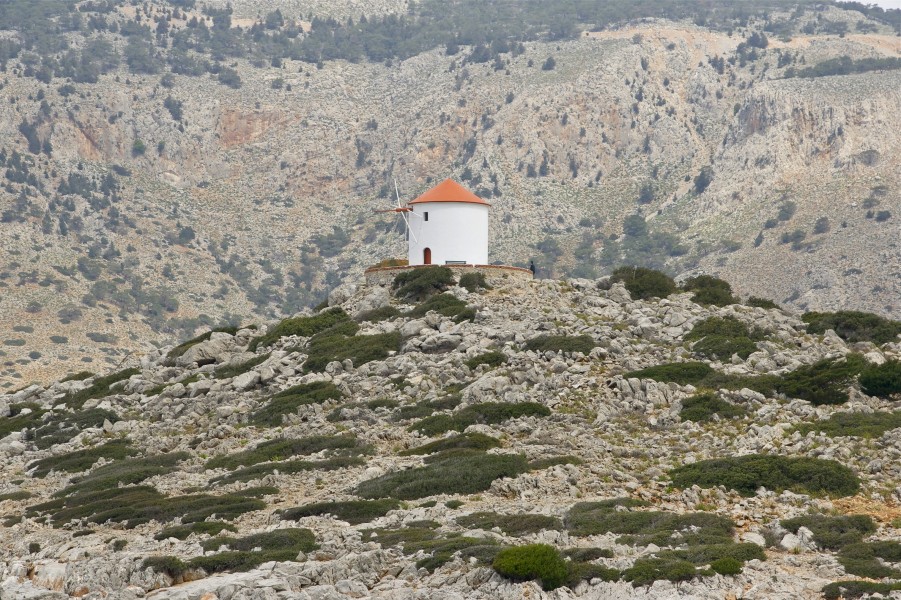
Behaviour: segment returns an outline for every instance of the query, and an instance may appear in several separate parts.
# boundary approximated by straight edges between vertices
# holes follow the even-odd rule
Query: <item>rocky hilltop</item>
[[[723,281],[697,277],[680,288],[660,273],[631,270],[600,279],[536,280],[430,268],[407,271],[391,281],[346,284],[330,292],[327,305],[282,321],[246,323],[127,360],[114,374],[83,374],[0,397],[0,595],[5,600],[84,598],[274,599],[417,598],[854,598],[901,588],[901,436],[901,362],[901,324],[866,315],[832,314],[798,317],[754,298],[740,304]]]
[[[0,268],[0,384],[8,391],[83,369],[113,368],[131,354],[154,351],[141,341],[168,334],[170,340],[253,315],[279,316],[319,302],[326,291],[375,262],[405,254],[400,224],[370,211],[392,205],[395,179],[405,201],[450,175],[493,203],[491,260],[524,266],[534,257],[542,276],[597,277],[622,264],[649,264],[683,276],[705,272],[728,277],[743,294],[766,296],[795,309],[853,308],[897,316],[901,281],[897,232],[901,114],[901,52],[895,16],[802,1],[794,10],[753,10],[716,22],[721,6],[699,15],[578,22],[561,34],[519,32],[522,43],[444,43],[380,56],[368,38],[367,55],[333,59],[315,44],[356,34],[361,14],[389,29],[391,16],[416,7],[400,2],[211,2],[84,2],[67,12],[65,3],[13,1],[0,9],[0,52],[3,68],[1,107]],[[393,45],[408,36],[390,29]]]

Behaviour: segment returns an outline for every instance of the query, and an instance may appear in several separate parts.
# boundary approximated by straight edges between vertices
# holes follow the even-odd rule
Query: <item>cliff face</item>
[[[325,62],[321,68],[287,59],[279,68],[235,61],[243,86],[235,90],[210,79],[175,76],[170,89],[159,78],[122,71],[101,76],[97,84],[75,84],[73,94],[10,73],[3,91],[18,101],[0,104],[0,126],[7,154],[18,151],[43,191],[22,197],[19,183],[0,191],[7,222],[0,248],[0,325],[6,333],[4,382],[11,386],[81,367],[81,361],[117,363],[151,331],[187,334],[194,326],[255,313],[282,314],[316,302],[325,288],[381,259],[405,254],[399,224],[369,212],[392,204],[394,179],[406,199],[450,175],[491,201],[491,260],[520,265],[535,257],[543,273],[595,276],[622,262],[648,262],[685,275],[701,270],[731,277],[740,293],[767,296],[796,309],[853,308],[897,316],[899,292],[898,207],[901,70],[809,79],[783,78],[787,69],[845,54],[854,57],[899,56],[897,39],[886,32],[844,36],[798,36],[789,42],[772,41],[754,60],[742,60],[738,48],[745,34],[726,35],[687,24],[657,23],[590,34],[571,42],[526,44],[522,55],[506,55],[500,66],[433,51],[390,65]],[[19,128],[23,120],[53,144],[52,154],[30,154]],[[637,212],[648,222],[649,238],[623,237],[623,218]],[[695,178],[708,172],[710,185],[699,191]],[[673,236],[667,246],[654,241],[657,234]],[[778,67],[782,52],[795,58]],[[60,310],[81,316],[60,320]],[[791,216],[776,219],[786,204]]]

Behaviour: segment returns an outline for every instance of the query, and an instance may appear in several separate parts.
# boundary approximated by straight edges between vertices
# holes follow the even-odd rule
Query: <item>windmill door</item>
[[[426,265],[432,265],[431,249],[429,248],[424,248],[423,264]]]

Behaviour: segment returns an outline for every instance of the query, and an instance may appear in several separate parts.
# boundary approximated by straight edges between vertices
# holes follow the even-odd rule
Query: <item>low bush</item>
[[[310,337],[327,329],[340,322],[350,320],[349,316],[340,308],[336,307],[322,311],[316,315],[308,317],[299,317],[285,319],[273,327],[266,333],[253,339],[248,346],[250,351],[254,351],[261,346],[269,346],[283,337],[292,336]]]
[[[447,415],[435,415],[425,418],[410,426],[410,431],[417,431],[429,436],[434,436],[451,430],[462,431],[474,424],[497,424],[515,418],[527,416],[549,416],[552,412],[543,405],[534,402],[516,403],[499,403],[488,402],[468,406],[458,412]]]
[[[781,521],[781,526],[792,533],[797,533],[800,527],[807,527],[814,535],[814,541],[824,549],[836,550],[853,543],[861,542],[864,537],[875,533],[876,527],[870,515],[845,515],[839,516],[810,515]]]
[[[44,477],[52,471],[58,471],[72,473],[79,472],[89,469],[101,458],[117,461],[133,456],[137,453],[128,440],[113,440],[105,444],[43,459],[30,463],[26,468],[32,472],[34,477]]]
[[[872,365],[863,369],[859,377],[859,381],[862,391],[871,396],[881,397],[887,399],[892,395],[901,394],[901,361],[894,360],[890,360],[881,365]]]
[[[492,368],[497,367],[507,362],[507,358],[506,355],[498,351],[490,351],[467,359],[464,363],[467,367],[473,370],[482,365],[487,365]]]
[[[239,327],[223,327],[214,329],[182,343],[175,347],[167,353],[166,358],[172,360],[181,356],[189,349],[194,346],[210,339],[214,332],[221,332],[233,335],[237,333]]]
[[[17,491],[5,493],[0,494],[0,502],[7,501],[15,501],[27,499],[31,498],[33,496],[30,492],[23,490],[17,490]]]
[[[358,322],[369,322],[374,323],[393,320],[401,315],[400,311],[392,306],[387,305],[382,307],[363,312],[357,315],[354,319]]]
[[[468,291],[474,293],[481,289],[487,290],[492,288],[486,282],[485,274],[478,272],[470,272],[462,275],[459,281],[459,285]]]
[[[213,371],[212,377],[215,379],[220,379],[233,378],[250,371],[255,367],[263,363],[270,358],[271,353],[266,353],[236,364],[228,364],[220,366]]]
[[[469,433],[457,435],[442,439],[420,446],[408,449],[399,453],[400,456],[423,455],[432,454],[445,451],[461,449],[486,450],[502,446],[500,441],[490,436],[479,433]]]
[[[483,491],[489,488],[494,480],[504,477],[514,477],[528,470],[527,460],[519,455],[491,455],[479,452],[472,452],[463,454],[437,455],[437,459],[425,466],[387,474],[361,483],[356,487],[356,493],[363,498],[396,498],[402,500],[411,500],[441,494],[469,494]]]
[[[376,529],[363,531],[363,541],[378,542],[383,548],[400,545],[405,555],[414,555],[422,552],[428,556],[416,562],[418,568],[425,568],[432,571],[449,561],[456,553],[465,559],[474,558],[478,564],[490,565],[501,548],[494,540],[464,537],[458,534],[439,535],[430,522],[427,526],[411,526],[396,530]]]
[[[682,288],[687,291],[694,291],[692,301],[698,304],[707,305],[724,306],[737,303],[738,300],[732,295],[732,290],[729,283],[721,279],[708,275],[702,275],[689,278],[683,283]]]
[[[193,570],[202,570],[208,574],[229,571],[247,571],[265,562],[294,560],[299,552],[310,552],[318,547],[312,532],[306,529],[278,529],[271,532],[256,534],[242,538],[214,538],[201,543],[207,552],[226,545],[233,550],[193,558],[186,563],[174,557],[151,557],[144,560],[142,567],[165,573],[174,579],[181,580],[186,572]]]
[[[619,570],[588,562],[579,562],[574,560],[567,563],[567,567],[568,573],[565,585],[571,589],[575,589],[576,586],[583,581],[590,581],[594,579],[599,579],[606,582],[611,582],[619,580],[621,575]]]
[[[694,385],[699,386],[715,373],[714,369],[704,362],[683,362],[681,363],[671,363],[659,365],[628,373],[627,378],[652,379],[660,382],[673,382],[683,385]]]
[[[869,341],[878,344],[882,344],[896,340],[901,331],[901,321],[895,321],[870,313],[855,311],[840,311],[832,313],[824,312],[809,312],[802,315],[802,320],[808,325],[807,329],[809,333],[823,334],[827,329],[831,329],[843,339],[849,342]]]
[[[89,378],[94,376],[94,373],[87,371],[81,371],[67,376],[61,380],[61,382],[76,381],[82,381]]]
[[[460,517],[456,519],[457,524],[470,529],[478,529],[489,530],[498,528],[506,534],[517,537],[546,530],[560,531],[563,527],[562,522],[556,517],[534,514],[526,514],[504,515],[491,512],[479,512]]]
[[[721,575],[736,575],[742,573],[742,562],[732,557],[723,557],[715,560],[710,563],[710,566],[713,571]]]
[[[82,390],[66,394],[60,402],[74,409],[80,409],[88,400],[92,399],[103,398],[112,394],[111,386],[121,381],[127,380],[132,376],[140,373],[140,368],[130,368],[102,377],[97,377],[92,381],[91,385]]]
[[[557,335],[543,335],[528,340],[525,345],[525,349],[537,352],[579,352],[587,355],[596,345],[594,339],[588,335],[575,336]]]
[[[757,351],[757,346],[754,341],[746,337],[734,338],[718,335],[710,335],[698,341],[692,346],[692,350],[696,353],[702,356],[713,360],[728,361],[733,355],[737,355],[742,359],[747,359],[753,352]]]
[[[862,542],[849,544],[841,548],[838,554],[838,561],[844,568],[847,573],[864,577],[876,579],[883,578],[901,578],[901,571],[884,563],[898,563],[901,559],[901,543],[893,541],[877,541],[866,543]]]
[[[284,415],[295,413],[300,406],[312,404],[320,404],[330,400],[339,400],[342,396],[340,391],[332,382],[315,382],[307,384],[300,384],[284,390],[271,397],[267,403],[250,416],[250,422],[255,425],[275,427],[282,424]]]
[[[648,502],[627,498],[616,498],[601,501],[576,503],[568,512],[564,521],[567,528],[572,535],[579,536],[598,535],[612,531],[609,524],[611,515],[622,514],[628,514],[626,509],[649,507]]]
[[[611,278],[611,283],[622,282],[633,299],[647,300],[653,298],[665,298],[675,292],[677,287],[673,279],[660,271],[640,267],[627,266],[614,269]]]
[[[70,484],[56,495],[63,496],[107,490],[122,485],[138,484],[151,477],[172,472],[175,468],[176,464],[191,457],[187,452],[174,452],[143,457],[129,457],[115,460],[91,471],[86,475],[72,479]],[[73,468],[78,468],[91,458],[77,456],[72,459]],[[115,453],[128,452],[117,445],[108,450]]]
[[[114,412],[104,409],[94,408],[73,413],[63,412],[55,414],[41,426],[28,433],[27,439],[32,440],[38,449],[46,449],[58,444],[68,442],[80,433],[83,429],[98,427],[102,427],[105,421],[116,422],[120,420]]]
[[[807,400],[816,405],[832,405],[846,403],[849,398],[847,389],[853,383],[855,376],[863,370],[867,363],[860,354],[850,354],[842,359],[825,359],[811,365],[805,365],[783,376],[781,380],[777,380],[774,386],[775,391],[784,394],[789,397]]]
[[[877,412],[868,413],[854,413],[850,412],[834,413],[829,419],[799,424],[794,429],[802,434],[806,434],[813,431],[822,432],[829,436],[845,436],[869,438],[877,438],[881,436],[887,431],[901,427],[901,411],[887,412]]]
[[[212,479],[211,483],[221,485],[237,482],[249,481],[267,476],[277,471],[279,474],[286,475],[315,470],[331,471],[351,467],[364,465],[365,461],[359,457],[338,456],[317,461],[300,460],[262,463],[236,470],[228,474]]]
[[[570,455],[563,455],[561,456],[551,456],[537,459],[530,461],[529,466],[530,471],[542,470],[559,465],[579,465],[584,464],[583,460],[577,457]]]
[[[539,580],[545,592],[563,586],[568,578],[568,570],[566,562],[557,550],[551,546],[544,544],[533,544],[502,549],[497,555],[492,565],[495,571],[501,575],[516,581]]]
[[[406,314],[407,316],[414,317],[424,317],[429,311],[434,311],[443,316],[452,317],[458,323],[464,320],[473,320],[470,315],[474,316],[474,312],[470,309],[467,309],[467,304],[449,293],[444,293],[429,297],[426,301],[420,304]]]
[[[170,527],[162,530],[154,536],[154,539],[159,541],[174,538],[180,540],[185,540],[192,534],[217,535],[223,531],[236,532],[236,527],[228,523],[220,521],[204,521]]]
[[[329,362],[351,360],[354,366],[357,367],[375,360],[382,360],[388,357],[391,352],[399,351],[402,339],[399,332],[391,332],[382,334],[349,336],[339,333],[314,337],[310,342],[308,350],[308,355],[303,367],[305,373],[324,371]]]
[[[822,589],[822,593],[825,600],[853,600],[877,594],[888,596],[892,591],[901,590],[901,583],[878,583],[869,581],[852,580],[848,581],[839,581],[828,584]]]
[[[37,404],[31,403],[22,403],[9,406],[11,414],[8,417],[0,418],[0,437],[5,437],[11,433],[39,426],[42,422],[42,417],[47,411],[41,408]]]
[[[442,291],[455,283],[453,272],[449,268],[441,266],[428,266],[402,271],[395,276],[392,286],[397,297],[407,299],[420,300]]]
[[[437,411],[452,410],[458,406],[462,400],[461,394],[457,393],[453,393],[441,398],[430,401],[420,401],[415,404],[402,406],[395,414],[395,420],[405,420],[430,416]]]
[[[672,582],[689,581],[699,574],[694,564],[685,560],[653,558],[640,558],[629,568],[623,571],[623,578],[632,583],[634,587],[650,585],[659,580],[667,580]]]
[[[747,299],[748,300],[744,303],[748,306],[752,307],[756,307],[766,309],[781,309],[781,307],[777,304],[771,300],[764,298],[752,296]]]
[[[390,511],[400,508],[400,502],[393,499],[379,499],[375,500],[358,500],[316,503],[283,510],[280,517],[284,520],[297,520],[304,517],[330,514],[339,519],[354,525],[368,522],[385,515]]]
[[[200,522],[214,515],[221,520],[230,520],[242,514],[265,508],[266,503],[255,497],[256,493],[251,490],[216,496],[208,494],[191,494],[182,496],[166,497],[149,485],[105,488],[98,491],[79,491],[63,495],[53,500],[29,507],[25,513],[30,517],[48,516],[53,527],[60,527],[72,521],[83,519],[90,523],[124,522],[127,529],[152,521],[167,522],[177,518],[184,524]]]
[[[757,331],[751,331],[744,323],[733,317],[711,317],[696,324],[691,331],[684,337],[688,341],[696,340],[692,348],[694,352],[711,359],[728,360],[736,353],[743,359],[747,359],[750,354],[757,350],[756,342],[764,338],[764,333]]]
[[[705,422],[711,420],[715,414],[724,419],[744,416],[746,412],[743,408],[723,400],[715,393],[707,391],[696,394],[684,400],[679,414],[683,421]]]
[[[579,562],[586,561],[593,561],[602,558],[613,558],[614,555],[612,550],[593,547],[580,547],[576,548],[571,548],[563,551],[563,555],[569,558],[573,561]]]
[[[857,493],[860,487],[859,479],[850,469],[835,461],[803,457],[790,457],[757,454],[735,457],[706,460],[676,468],[670,472],[675,487],[686,488],[695,485],[706,488],[722,485],[735,490],[745,496],[752,496],[760,486],[778,492],[789,490],[800,493],[821,494],[836,497],[848,496]]]
[[[357,439],[352,436],[328,436],[323,435],[292,439],[281,438],[261,443],[251,449],[236,453],[212,458],[206,462],[205,468],[210,469],[224,468],[233,469],[243,466],[251,466],[262,462],[275,461],[299,455],[307,455],[326,450],[344,450],[356,448],[358,444]]]

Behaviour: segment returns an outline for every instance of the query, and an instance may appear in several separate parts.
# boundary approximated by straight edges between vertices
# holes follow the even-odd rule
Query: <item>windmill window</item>
[[[429,214],[428,212],[424,212],[424,221],[426,221],[426,223],[429,219]]]

